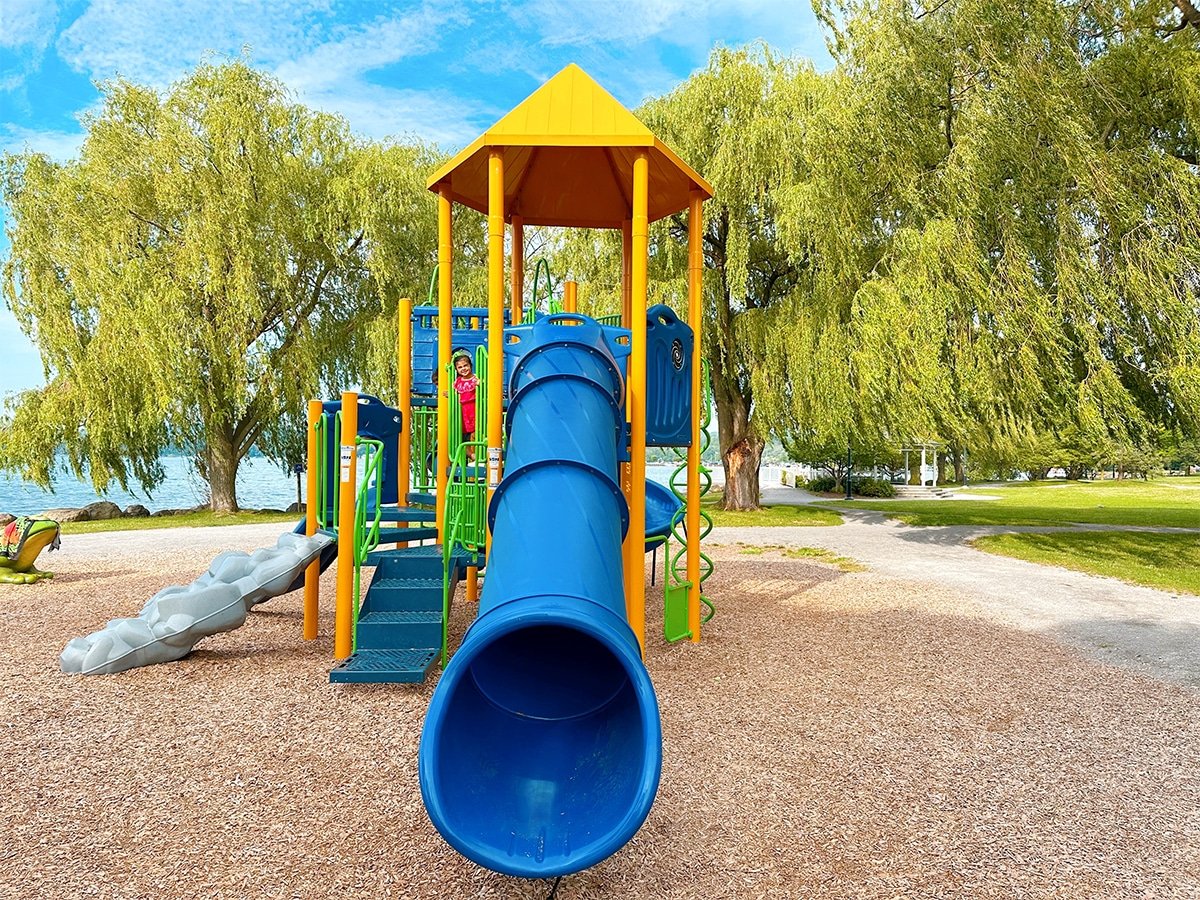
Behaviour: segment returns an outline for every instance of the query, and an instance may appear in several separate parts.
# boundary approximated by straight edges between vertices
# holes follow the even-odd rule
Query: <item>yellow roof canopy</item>
[[[571,63],[443,166],[428,180],[431,191],[448,184],[452,200],[484,213],[488,212],[488,159],[491,148],[503,152],[505,216],[521,215],[525,224],[617,229],[631,216],[634,157],[639,149],[649,150],[648,216],[653,221],[687,208],[691,189],[700,189],[706,197],[712,197],[712,187],[642,123],[576,65]]]

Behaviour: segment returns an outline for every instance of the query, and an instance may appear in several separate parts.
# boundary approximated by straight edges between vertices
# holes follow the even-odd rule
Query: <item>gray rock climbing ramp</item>
[[[297,577],[333,541],[329,536],[319,534],[308,537],[287,532],[280,536],[275,547],[248,552],[226,551],[215,557],[208,571],[189,585],[170,585],[150,598],[136,618],[115,619],[97,632],[70,641],[59,656],[62,672],[89,675],[114,673],[146,665],[176,660],[186,656],[200,639],[241,626],[253,606],[286,592]]]

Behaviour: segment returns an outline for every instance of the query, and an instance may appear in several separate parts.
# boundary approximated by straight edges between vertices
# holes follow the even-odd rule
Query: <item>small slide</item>
[[[152,596],[136,618],[112,620],[100,631],[70,641],[59,656],[62,672],[89,675],[114,673],[141,666],[180,659],[187,655],[200,639],[241,626],[253,606],[294,589],[301,583],[304,569],[319,557],[325,566],[333,556],[323,553],[334,541],[323,533],[307,537],[289,532],[280,536],[275,547],[256,550],[252,553],[229,551],[218,554],[206,573],[189,585],[171,585]]]
[[[618,446],[622,436],[624,387],[616,358],[629,352],[590,318],[555,314],[511,330],[520,358],[512,368],[509,414],[510,448],[505,474],[490,507],[493,543],[478,613],[433,693],[418,752],[422,796],[433,824],[451,846],[480,865],[505,874],[530,878],[554,877],[586,869],[619,850],[641,828],[655,798],[662,762],[661,727],[654,689],[625,613],[621,547],[630,517],[617,480]]]

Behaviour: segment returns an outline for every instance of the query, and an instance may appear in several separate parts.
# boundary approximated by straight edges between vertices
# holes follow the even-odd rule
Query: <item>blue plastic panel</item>
[[[436,393],[434,375],[438,365],[438,311],[436,307],[423,306],[414,308],[412,324],[412,345],[413,367],[412,392],[419,395],[432,395]],[[487,329],[488,317],[486,309],[470,307],[454,307],[453,311],[452,334],[452,349],[468,349],[473,359],[476,348],[487,345]],[[505,311],[504,322],[509,322],[509,311]],[[507,368],[504,379],[507,383]]]
[[[694,337],[691,327],[679,319],[670,307],[660,304],[649,308],[647,312],[647,446],[690,446],[692,418],[691,400],[692,360]]]
[[[358,436],[381,441],[383,445],[383,475],[382,496],[379,501],[386,505],[398,503],[398,452],[401,417],[400,411],[385,404],[374,395],[360,394],[358,398]],[[332,421],[326,432],[326,457],[329,463],[326,467],[326,498],[334,497],[334,483],[339,474],[339,452],[334,443],[335,437]],[[322,402],[323,413],[331,415],[341,411],[341,400]],[[330,511],[336,517],[336,511]]]

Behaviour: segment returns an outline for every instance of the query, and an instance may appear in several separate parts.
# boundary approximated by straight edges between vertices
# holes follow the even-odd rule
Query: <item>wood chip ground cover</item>
[[[1200,897],[1200,724],[1196,692],[1086,660],[1047,639],[1001,627],[981,617],[969,601],[928,585],[840,569],[773,549],[752,557],[718,546],[710,592],[719,608],[700,645],[663,646],[657,589],[650,589],[648,660],[663,714],[664,768],[659,796],[645,826],[625,849],[589,871],[563,879],[558,897]],[[0,634],[0,777],[0,895],[28,898],[546,897],[550,884],[509,879],[477,868],[440,841],[421,805],[415,764],[421,721],[433,687],[328,685],[333,581],[326,575],[321,640],[301,641],[299,593],[260,606],[242,629],[207,640],[186,660],[112,676],[84,679],[58,674],[57,654],[67,640],[135,610],[160,586],[192,580],[210,561],[210,548],[165,547],[136,559],[62,554],[55,582],[30,587],[0,586],[6,626]],[[472,613],[459,596],[452,625],[456,641]]]

